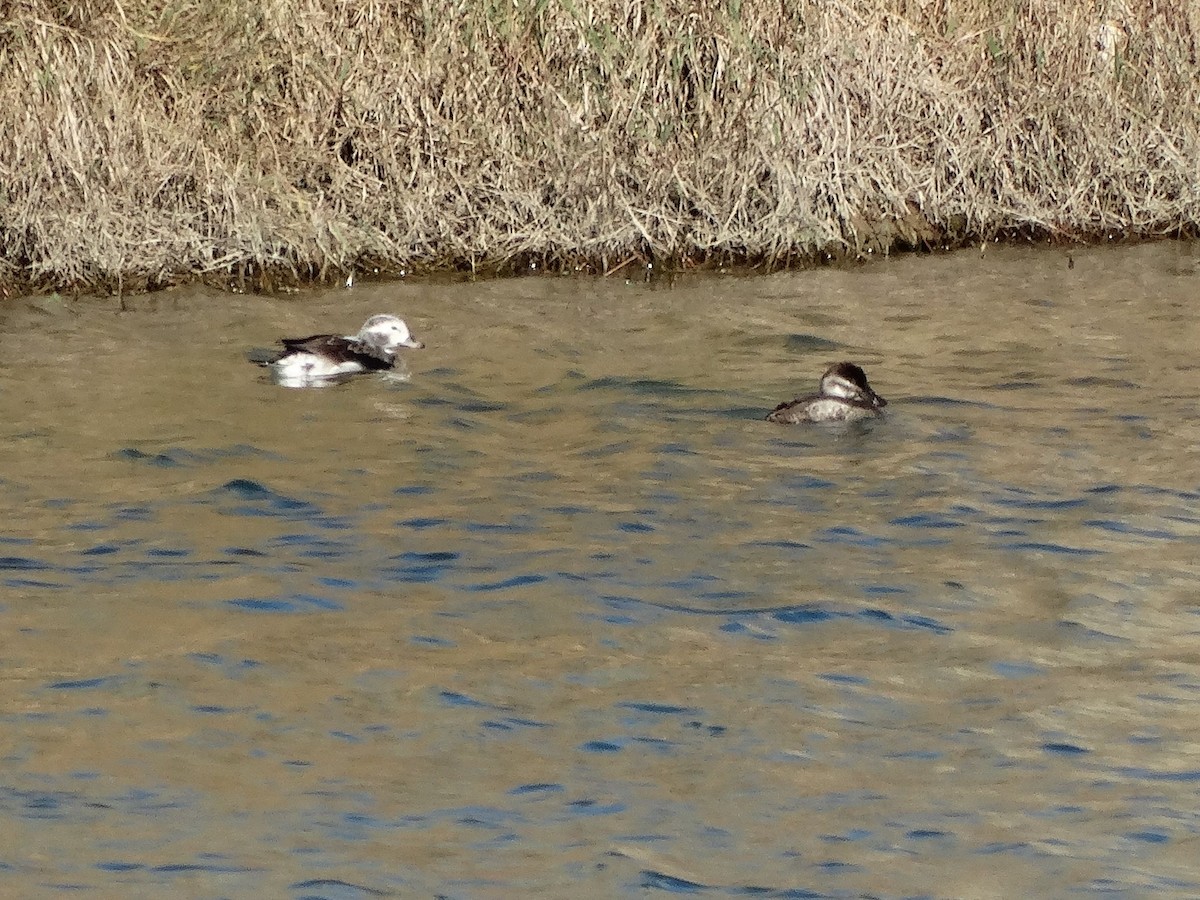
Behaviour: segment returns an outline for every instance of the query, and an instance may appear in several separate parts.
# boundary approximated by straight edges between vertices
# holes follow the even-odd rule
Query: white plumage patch
[[[339,377],[364,372],[366,367],[355,361],[338,362],[311,353],[292,353],[272,364],[273,379],[282,386],[293,387],[320,386],[334,383]]]

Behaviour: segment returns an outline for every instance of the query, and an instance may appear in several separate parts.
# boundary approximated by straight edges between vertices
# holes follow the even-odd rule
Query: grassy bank
[[[1074,237],[1178,232],[1200,223],[1200,4],[1041,0],[788,0],[769,4],[560,0],[360,0],[232,0],[219,4],[185,0],[14,0],[0,33],[0,281],[41,286],[140,289],[194,276],[267,285],[367,270],[582,268],[605,271],[646,263],[687,264],[717,259],[771,265],[906,246],[941,246],[1018,230]]]

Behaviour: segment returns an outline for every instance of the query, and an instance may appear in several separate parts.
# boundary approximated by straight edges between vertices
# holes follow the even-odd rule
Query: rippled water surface
[[[998,897],[1112,893],[1200,895],[1200,368],[1197,364],[1200,248],[1166,244],[1075,252],[1005,249],[756,278],[700,277],[655,286],[607,280],[533,279],[471,285],[371,284],[286,298],[239,297],[191,289],[117,301],[6,300],[0,308],[0,720],[0,892],[6,896],[539,896]],[[408,354],[410,379],[374,376],[324,390],[290,390],[267,383],[243,354],[280,336],[355,329],[371,312],[400,312],[428,348]],[[855,359],[890,403],[886,420],[852,430],[773,426],[761,418],[775,403],[811,389],[826,364]]]

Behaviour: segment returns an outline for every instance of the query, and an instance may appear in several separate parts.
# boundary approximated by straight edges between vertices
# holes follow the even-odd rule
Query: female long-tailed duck
[[[849,362],[839,362],[830,367],[821,378],[818,393],[780,404],[766,417],[768,421],[785,424],[836,422],[851,422],[879,416],[888,402],[870,387],[863,369],[857,365]]]
[[[394,315],[380,314],[369,317],[356,336],[321,334],[295,339],[281,339],[284,350],[261,357],[250,356],[253,362],[271,368],[275,382],[288,387],[318,386],[332,383],[357,373],[388,370],[395,366],[399,348],[423,349],[424,344],[413,337],[405,321]]]

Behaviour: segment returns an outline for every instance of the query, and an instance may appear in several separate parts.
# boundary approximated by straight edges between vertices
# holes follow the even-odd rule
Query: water
[[[190,289],[126,300],[8,300],[0,311],[0,584],[2,749],[0,891],[7,895],[376,897],[649,896],[894,897],[1200,893],[1200,765],[1192,712],[1200,698],[1199,512],[1196,245],[1158,244],[1077,252],[1007,249],[758,278],[696,277],[665,286],[554,278],[454,286],[386,284],[280,298],[237,297]],[[246,349],[327,326],[349,331],[380,310],[402,313],[428,349],[409,353],[410,380],[371,377],[324,391],[277,388],[242,360]],[[807,391],[829,361],[858,360],[890,405],[886,421],[850,431],[777,427],[761,420],[775,403]]]

